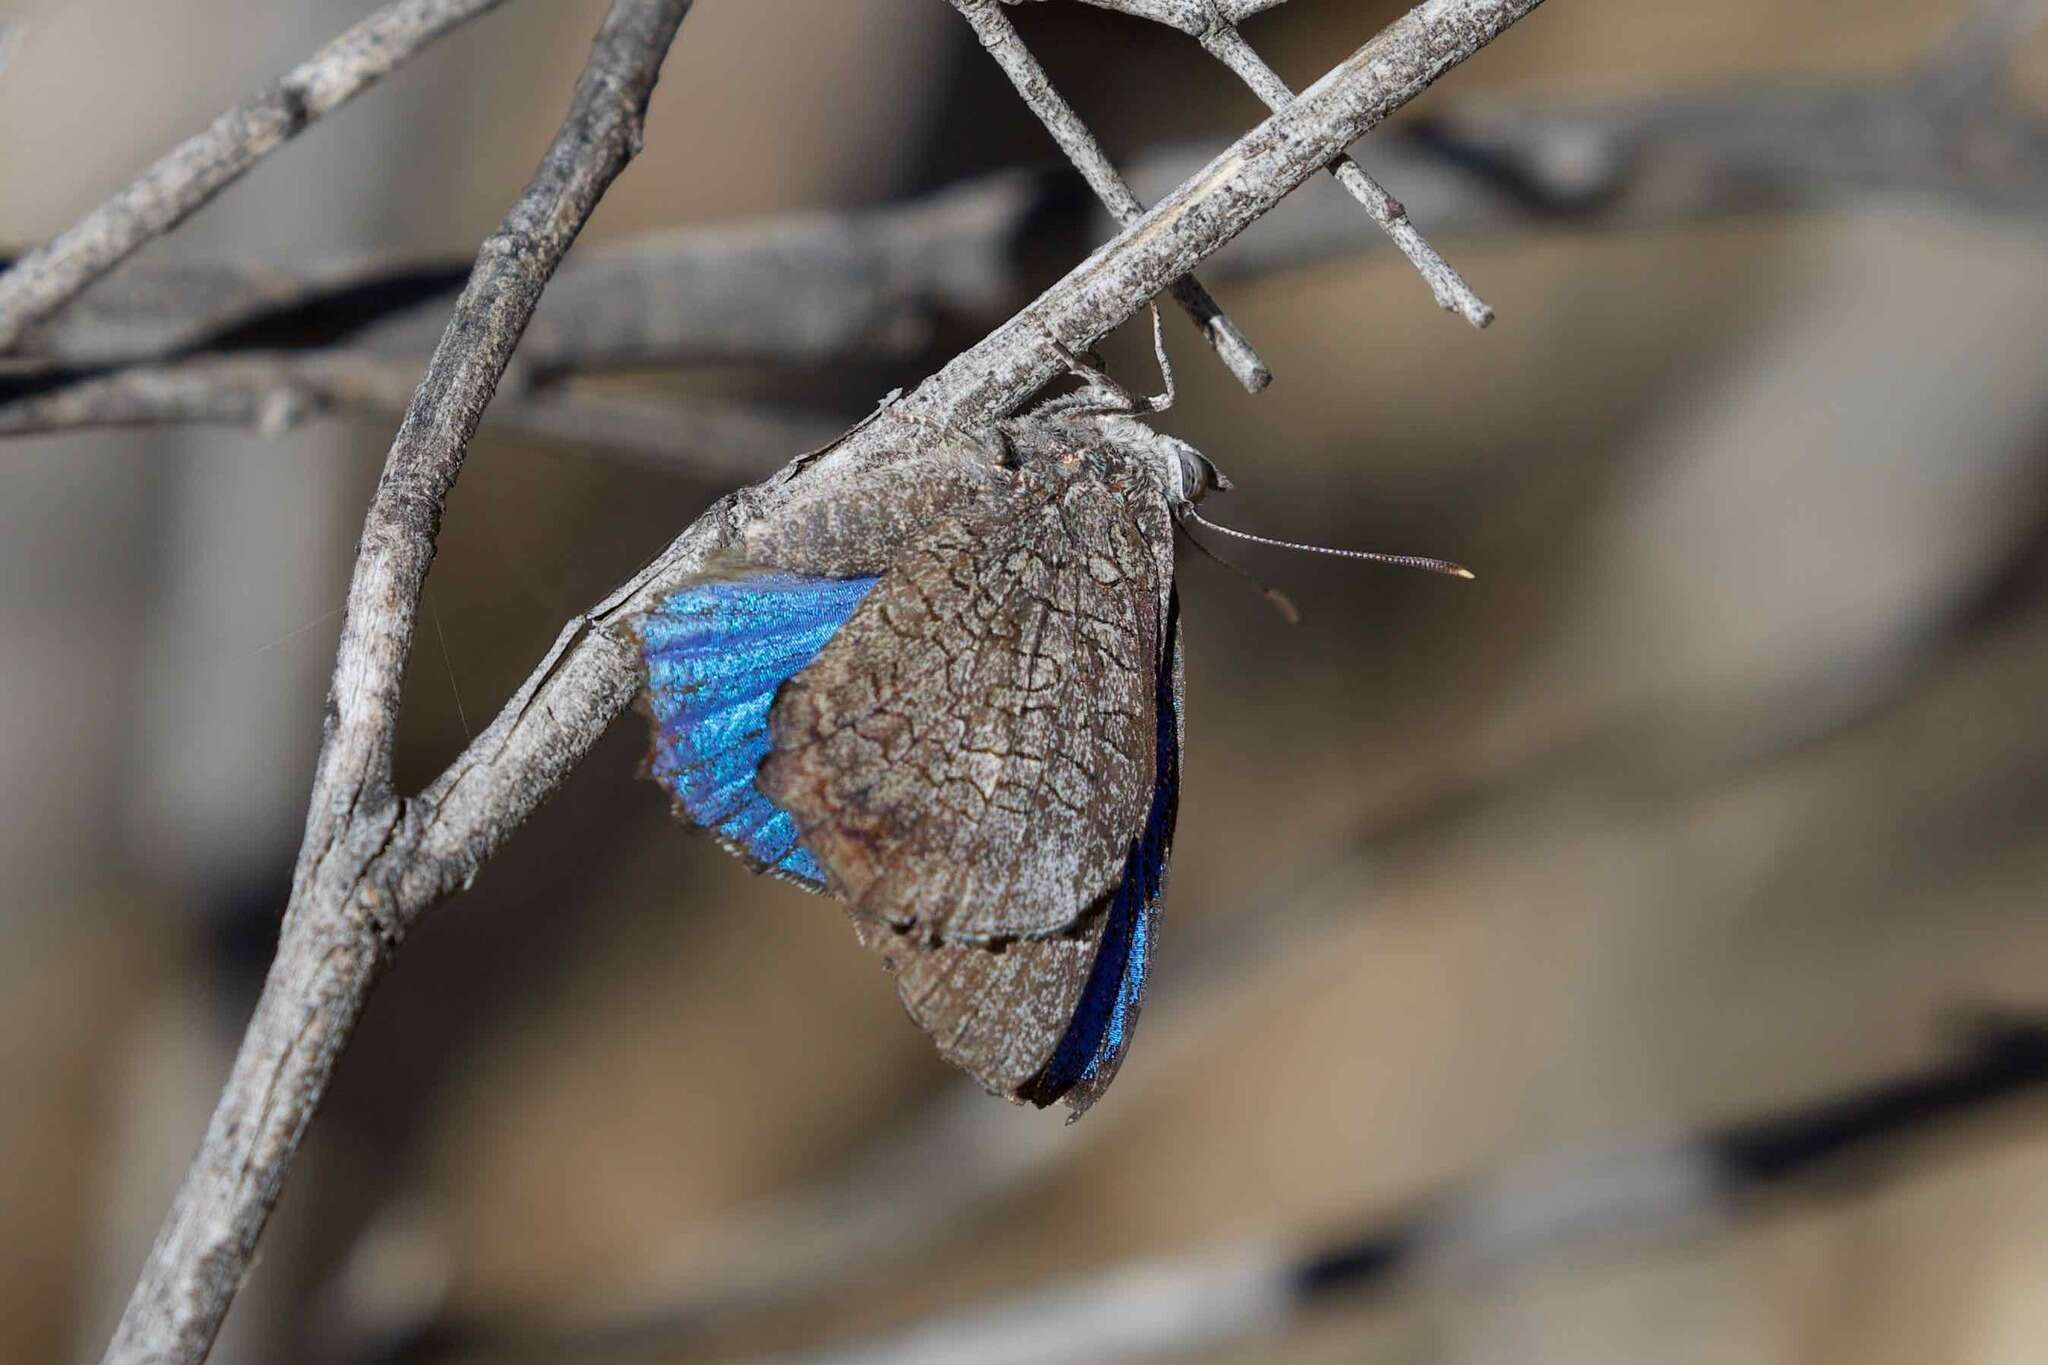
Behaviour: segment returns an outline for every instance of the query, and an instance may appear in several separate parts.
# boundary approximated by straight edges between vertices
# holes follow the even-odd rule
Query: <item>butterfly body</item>
[[[800,487],[697,578],[667,598],[640,623],[656,737],[650,767],[683,814],[753,866],[843,900],[862,941],[885,959],[907,1009],[945,1055],[999,1094],[1044,1105],[1063,1098],[1078,1115],[1110,1082],[1129,1042],[1155,937],[1176,810],[1181,748],[1181,679],[1172,536],[1175,510],[1216,480],[1199,454],[1127,416],[1046,407],[975,439],[962,434],[860,481]]]

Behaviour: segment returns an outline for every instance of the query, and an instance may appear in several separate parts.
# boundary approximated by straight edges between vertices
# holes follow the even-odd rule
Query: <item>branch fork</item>
[[[1082,0],[1089,5],[1171,26],[1197,39],[1204,49],[1230,69],[1269,109],[1278,112],[1295,94],[1242,36],[1236,25],[1245,17],[1276,7],[1285,0]],[[1328,170],[1409,261],[1428,286],[1438,307],[1459,315],[1476,328],[1486,328],[1495,313],[1420,232],[1400,203],[1347,153],[1341,153],[1329,163]],[[995,8],[996,0],[950,0],[961,11]],[[1000,0],[1005,4],[1030,3],[1034,0]],[[976,20],[978,30],[990,21]],[[1028,102],[1033,98],[1020,87]]]

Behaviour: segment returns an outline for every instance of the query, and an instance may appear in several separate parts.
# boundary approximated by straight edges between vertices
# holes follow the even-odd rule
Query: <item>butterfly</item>
[[[780,509],[750,524],[732,547],[637,621],[653,740],[647,771],[671,796],[677,813],[756,869],[844,902],[861,941],[883,959],[906,1009],[946,1057],[999,1096],[1083,1113],[1112,1082],[1132,1039],[1157,938],[1181,780],[1183,669],[1172,547],[1175,517],[1225,481],[1198,451],[1138,420],[1139,406],[1104,378],[979,433],[953,432],[854,483],[793,478]]]

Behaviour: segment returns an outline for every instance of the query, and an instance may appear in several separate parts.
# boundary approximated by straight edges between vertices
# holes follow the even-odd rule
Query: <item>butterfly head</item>
[[[1078,444],[1095,450],[1105,476],[1131,478],[1155,487],[1176,519],[1200,502],[1211,491],[1228,491],[1233,485],[1212,462],[1189,442],[1157,431],[1134,416],[1123,414],[1098,414],[1084,419],[1095,429],[1079,436]]]
[[[1197,504],[1211,491],[1229,491],[1233,485],[1210,460],[1191,444],[1170,436],[1159,436],[1159,440],[1166,448],[1172,464],[1164,472],[1167,480],[1169,505],[1177,512],[1183,508]]]

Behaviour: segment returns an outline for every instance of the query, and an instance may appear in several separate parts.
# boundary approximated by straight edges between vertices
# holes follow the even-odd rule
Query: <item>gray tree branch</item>
[[[72,227],[22,259],[0,277],[0,356],[13,349],[30,323],[51,314],[144,243],[169,231],[279,146],[386,75],[442,34],[496,7],[503,0],[399,0],[352,27],[271,86],[219,116],[206,129],[174,147],[135,180]]]
[[[1142,215],[1144,209],[1077,112],[1053,87],[1051,80],[995,0],[949,0],[974,29],[979,39],[1120,227],[1128,225]],[[1256,393],[1271,383],[1271,372],[1203,285],[1190,275],[1174,282],[1170,291],[1246,391]]]
[[[467,445],[548,278],[603,193],[640,145],[644,111],[662,62],[691,0],[614,0],[574,94],[568,116],[528,186],[479,253],[474,270],[394,441],[366,520],[349,594],[305,834],[275,960],[211,1121],[106,1354],[110,1362],[203,1360],[250,1261],[287,1169],[378,970],[402,933],[386,892],[362,874],[397,842],[406,811],[391,789],[390,760],[400,701],[400,681],[445,500],[460,471]]]

